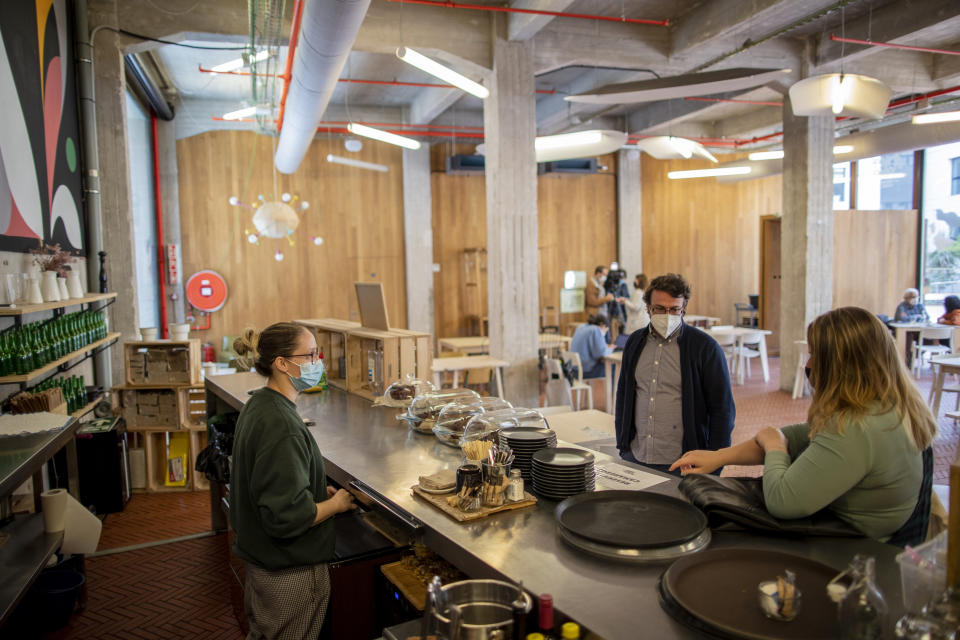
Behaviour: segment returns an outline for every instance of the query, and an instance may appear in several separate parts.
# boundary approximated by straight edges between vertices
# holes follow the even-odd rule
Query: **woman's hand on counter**
[[[686,453],[673,463],[670,467],[670,471],[680,468],[682,475],[693,474],[707,474],[713,472],[724,464],[723,457],[720,452],[707,450],[693,450]]]
[[[352,494],[344,489],[334,489],[331,487],[327,487],[327,500],[322,502],[316,503],[316,516],[313,524],[315,525],[339,513],[351,510],[356,509],[356,504],[354,504]]]
[[[757,445],[766,453],[772,451],[781,451],[788,454],[786,438],[780,429],[768,427],[763,429],[756,435],[754,439]]]
[[[758,438],[748,440],[734,446],[716,450],[697,450],[689,451],[671,465],[670,470],[680,469],[682,474],[697,473],[701,474],[710,473],[725,465],[756,465],[763,464],[765,451]],[[777,443],[781,442],[782,434],[778,429],[767,428],[760,433],[767,439],[778,438]],[[784,438],[782,447],[785,452],[786,447]],[[777,432],[774,434],[766,434],[767,431]]]

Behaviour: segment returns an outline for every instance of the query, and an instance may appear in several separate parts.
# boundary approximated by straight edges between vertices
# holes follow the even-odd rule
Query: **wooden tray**
[[[515,502],[510,502],[498,507],[482,507],[479,511],[466,513],[448,504],[446,498],[454,493],[438,495],[429,494],[421,490],[418,484],[411,487],[414,494],[422,498],[457,521],[464,522],[480,519],[499,512],[523,508],[537,504],[537,498],[525,491],[523,500]]]
[[[382,573],[403,595],[417,610],[422,612],[425,607],[427,592],[427,587],[411,572],[403,566],[403,560],[391,563],[380,566]]]

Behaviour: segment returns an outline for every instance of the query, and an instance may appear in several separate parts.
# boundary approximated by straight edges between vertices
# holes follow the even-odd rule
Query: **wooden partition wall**
[[[607,264],[616,258],[617,228],[615,155],[598,157],[598,164],[606,168],[593,175],[549,174],[538,177],[538,233],[540,290],[539,307],[550,305],[559,308],[564,270],[582,270],[591,272],[597,264]],[[468,335],[475,329],[467,319],[475,310],[467,297],[475,295],[469,288],[463,260],[464,250],[472,248],[486,249],[485,180],[483,175],[446,175],[444,159],[453,153],[472,153],[473,145],[438,144],[431,149],[434,244],[434,261],[441,266],[435,278],[435,319],[437,335],[441,337]],[[483,270],[476,297],[480,300],[480,314],[486,315],[486,274]],[[568,322],[584,320],[585,314],[561,314],[561,332]]]
[[[644,155],[642,159],[642,234],[644,271],[651,278],[666,272],[680,272],[691,283],[693,291],[689,307],[689,313],[719,317],[725,325],[734,322],[734,302],[748,302],[748,295],[759,293],[760,216],[780,211],[782,179],[778,176],[723,184],[712,178],[673,180],[667,178],[668,171],[711,167],[709,161],[679,160],[663,161]],[[724,156],[724,162],[735,160],[739,156]]]
[[[359,320],[353,281],[381,281],[384,285],[391,325],[406,327],[404,246],[401,150],[387,144],[365,143],[361,152],[348,155],[339,140],[314,142],[298,171],[292,175],[273,174],[271,138],[244,131],[213,131],[177,142],[183,270],[184,279],[201,269],[213,269],[224,276],[229,290],[226,305],[211,316],[211,329],[193,334],[220,347],[220,336],[240,333],[247,325],[262,328],[276,321],[298,318],[335,317]],[[297,195],[310,203],[292,237],[293,246],[286,240],[261,239],[259,246],[248,242],[247,233],[253,231],[252,210],[228,205],[231,195],[256,206],[259,193],[269,200],[285,192]],[[326,163],[328,152],[389,166],[389,172],[383,173]],[[274,259],[277,249],[285,255],[281,262]],[[323,237],[323,244],[317,247],[311,238]]]

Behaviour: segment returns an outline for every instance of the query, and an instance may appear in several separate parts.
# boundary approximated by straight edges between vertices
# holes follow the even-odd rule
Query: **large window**
[[[905,210],[914,208],[913,189],[913,159],[914,155],[912,151],[908,151],[867,158],[859,161],[857,165],[857,177],[856,208],[860,210]]]
[[[128,92],[126,102],[128,150],[136,263],[137,294],[140,325],[144,327],[159,326],[159,314],[157,264],[157,242],[154,195],[151,122],[148,114]]]
[[[843,210],[850,209],[851,168],[851,162],[839,163],[833,165],[833,210]]]
[[[924,275],[924,300],[930,307],[930,313],[942,314],[942,299],[948,295],[960,295],[960,191],[958,187],[960,168],[960,142],[928,148],[924,151],[923,192],[923,241],[925,254]]]

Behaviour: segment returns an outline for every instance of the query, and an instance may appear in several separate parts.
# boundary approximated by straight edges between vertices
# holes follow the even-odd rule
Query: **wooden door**
[[[777,216],[762,216],[761,221],[761,240],[760,263],[761,281],[760,304],[760,327],[774,332],[767,337],[767,346],[770,353],[779,354],[780,303],[781,285],[782,278],[780,261],[781,220]]]

